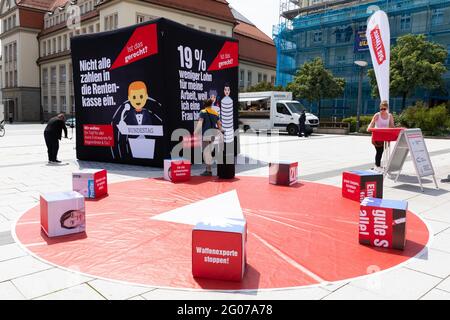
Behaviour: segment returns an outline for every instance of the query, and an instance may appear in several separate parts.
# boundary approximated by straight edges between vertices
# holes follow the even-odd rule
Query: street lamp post
[[[353,62],[360,67],[359,81],[358,90],[357,112],[356,131],[358,134],[360,127],[360,116],[362,93],[362,83],[364,74],[364,70],[366,66],[367,68],[368,63],[365,61],[358,60],[358,61]]]

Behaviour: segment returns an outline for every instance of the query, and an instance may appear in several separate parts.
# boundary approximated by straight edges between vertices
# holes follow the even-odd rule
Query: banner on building
[[[114,162],[154,166],[163,166],[163,159],[170,158],[171,149],[180,142],[172,140],[172,133],[177,129],[185,129],[191,133],[203,107],[203,101],[211,97],[215,101],[213,106],[223,117],[227,137],[233,137],[233,132],[237,129],[238,83],[238,42],[234,39],[206,33],[162,18],[134,26],[103,33],[79,36],[72,39],[71,46],[73,66],[76,123],[77,129],[77,159]]]
[[[369,19],[367,27],[366,35],[377,81],[381,101],[389,101],[390,71],[390,29],[388,16],[384,11],[378,10]]]
[[[355,41],[354,52],[363,52],[369,50],[366,33],[366,31],[357,31],[355,34]]]

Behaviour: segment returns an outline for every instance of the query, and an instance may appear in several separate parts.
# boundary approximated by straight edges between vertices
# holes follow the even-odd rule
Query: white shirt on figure
[[[144,116],[140,113],[135,115],[137,116],[136,117],[138,125],[142,125],[143,117]]]
[[[227,143],[233,142],[234,138],[234,122],[233,101],[229,96],[225,96],[221,101],[221,114],[222,126],[225,132],[224,136],[224,140],[226,144]]]

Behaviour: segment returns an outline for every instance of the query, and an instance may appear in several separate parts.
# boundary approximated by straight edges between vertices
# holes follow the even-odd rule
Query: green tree
[[[271,83],[265,82],[261,82],[251,87],[250,87],[243,91],[241,92],[253,92],[272,91],[284,91],[285,89],[282,85],[275,86]]]
[[[343,94],[345,86],[345,79],[334,77],[331,71],[326,69],[321,58],[316,58],[311,61],[304,64],[297,72],[292,82],[287,85],[286,90],[292,92],[295,98],[302,98],[306,99],[310,102],[318,102],[318,116],[320,119],[321,109],[321,105],[322,99],[337,98]]]
[[[425,35],[415,35],[409,34],[398,38],[397,43],[391,50],[390,83],[390,92],[392,96],[398,96],[402,97],[402,110],[405,108],[406,98],[412,94],[418,88],[424,88],[430,90],[443,88],[443,75],[447,70],[444,63],[447,57],[447,52],[444,47],[439,44],[427,41]],[[374,69],[369,69],[368,74],[372,88],[372,94],[375,98],[379,95]]]

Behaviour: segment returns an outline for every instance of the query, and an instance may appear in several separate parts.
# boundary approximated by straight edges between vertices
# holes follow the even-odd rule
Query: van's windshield
[[[286,104],[291,111],[292,113],[296,113],[300,114],[304,109],[306,113],[306,109],[305,108],[301,103],[297,102],[287,102]]]

